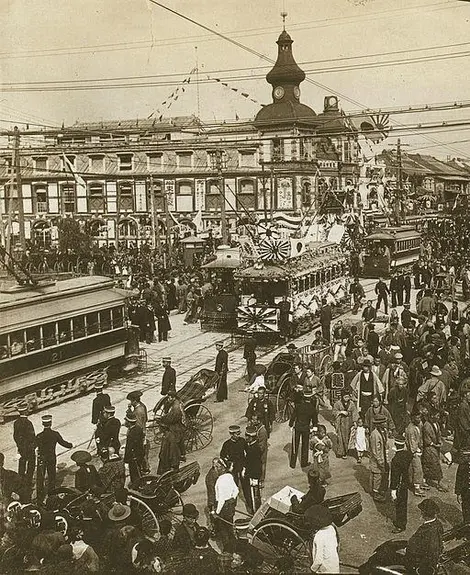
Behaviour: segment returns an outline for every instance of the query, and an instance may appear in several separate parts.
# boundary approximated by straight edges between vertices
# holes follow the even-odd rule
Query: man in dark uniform
[[[278,322],[280,335],[283,339],[287,339],[289,337],[290,329],[290,319],[291,305],[287,298],[288,297],[284,295],[282,301],[278,303],[279,314],[279,318]]]
[[[252,515],[257,511],[261,504],[260,485],[260,481],[262,469],[261,454],[261,450],[257,440],[257,429],[253,426],[247,426],[245,433],[246,446],[245,453],[245,469],[242,481],[242,487],[248,513]]]
[[[375,287],[375,292],[377,296],[376,309],[378,311],[382,302],[384,303],[384,313],[387,314],[388,312],[388,299],[389,289],[386,284],[382,278],[380,278]]]
[[[412,459],[412,455],[410,451],[406,450],[404,436],[400,436],[395,439],[395,444],[396,452],[391,462],[390,471],[390,479],[391,497],[395,504],[395,516],[394,527],[391,533],[400,533],[405,531],[407,523],[408,490],[409,486],[409,467]]]
[[[324,297],[321,302],[321,306],[320,311],[319,318],[322,331],[322,337],[329,343],[331,340],[331,324],[333,317],[331,306],[327,302],[327,301]]]
[[[269,437],[275,417],[275,409],[272,403],[266,394],[266,389],[264,386],[260,386],[254,398],[250,402],[247,408],[245,415],[246,418],[251,421],[253,414],[257,414],[258,421],[260,421],[265,427]]]
[[[96,384],[94,388],[97,396],[93,399],[92,410],[92,424],[97,425],[99,424],[100,420],[104,407],[111,405],[110,395],[103,393],[103,384]]]
[[[241,486],[242,471],[245,467],[245,463],[246,443],[245,439],[241,437],[240,425],[230,425],[229,430],[230,438],[223,443],[220,453],[221,459],[228,460],[233,464],[232,471],[236,485]]]
[[[455,483],[455,493],[462,508],[463,520],[464,524],[470,524],[470,450],[462,450],[460,453],[460,461],[457,469]]]
[[[37,476],[37,500],[43,502],[46,492],[45,480],[47,476],[47,492],[49,493],[55,488],[56,474],[56,445],[58,444],[68,449],[72,448],[73,444],[64,440],[60,434],[56,431],[51,429],[52,423],[52,415],[44,415],[42,418],[43,431],[38,434],[36,438],[36,443],[38,451]]]
[[[78,469],[75,473],[75,488],[83,493],[90,491],[97,495],[101,492],[101,480],[95,466],[89,464],[92,460],[91,454],[87,451],[83,450],[79,450],[72,454],[71,459],[77,464]]]
[[[215,370],[220,377],[217,389],[216,402],[221,402],[228,399],[227,375],[228,371],[228,355],[227,351],[223,349],[224,342],[220,341],[216,343],[216,348],[218,352],[216,357],[215,366]]]
[[[34,427],[32,423],[28,418],[28,406],[25,402],[18,405],[19,417],[15,420],[13,428],[13,437],[16,444],[19,456],[18,470],[18,474],[27,481],[30,486],[32,484],[36,462],[36,455],[35,451],[36,445],[36,437]]]
[[[115,453],[119,454],[120,448],[120,444],[119,435],[121,426],[121,422],[115,416],[115,406],[104,406],[102,421],[96,432],[96,439],[99,449],[112,447]]]
[[[318,402],[311,390],[307,388],[303,391],[302,398],[295,406],[288,425],[293,429],[292,442],[290,460],[290,467],[295,469],[299,448],[300,439],[302,441],[300,461],[302,467],[308,466],[309,441],[310,427],[316,426],[318,422]]]
[[[423,523],[409,540],[406,548],[405,561],[405,565],[408,573],[432,574],[436,572],[439,559],[443,549],[443,528],[441,523],[437,518],[439,511],[438,505],[431,499],[424,499],[418,506],[422,515]]]
[[[167,395],[169,391],[176,391],[176,373],[175,369],[171,365],[171,357],[163,357],[162,361],[164,369],[162,380],[161,395]]]
[[[403,304],[404,299],[405,281],[405,277],[403,273],[404,272],[399,272],[397,276],[397,302],[398,306],[402,306]]]
[[[411,278],[411,274],[408,272],[406,272],[404,278],[404,303],[408,304],[409,302],[410,304],[411,296],[411,289],[412,285]]]
[[[124,455],[124,462],[128,464],[131,485],[140,479],[144,462],[144,433],[141,427],[137,423],[137,419],[134,413],[128,413],[125,418],[128,429]]]

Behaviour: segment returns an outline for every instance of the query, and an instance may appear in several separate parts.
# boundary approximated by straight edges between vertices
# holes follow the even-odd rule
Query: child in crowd
[[[363,419],[359,417],[356,424],[351,428],[351,432],[349,444],[349,448],[355,450],[357,455],[357,460],[360,464],[364,455],[368,450],[368,437],[366,428],[364,426]]]
[[[324,486],[328,484],[328,481],[331,477],[328,452],[332,449],[332,440],[327,435],[325,425],[319,425],[315,428],[313,428],[310,443],[310,447],[313,453],[313,460],[312,469],[318,472],[320,483]]]

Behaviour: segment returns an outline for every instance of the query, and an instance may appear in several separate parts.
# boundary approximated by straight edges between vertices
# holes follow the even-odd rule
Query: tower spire
[[[285,10],[285,9],[281,12],[281,16],[283,21],[283,29],[285,32],[286,28],[285,25],[286,19],[288,15],[288,14]]]

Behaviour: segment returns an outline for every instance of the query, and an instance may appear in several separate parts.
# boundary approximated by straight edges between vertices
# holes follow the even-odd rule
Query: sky
[[[254,117],[262,104],[271,102],[271,89],[264,77],[272,65],[262,55],[275,61],[277,51],[276,40],[282,28],[281,12],[287,12],[286,28],[294,40],[294,56],[310,79],[302,84],[302,102],[322,112],[324,95],[338,93],[344,110],[383,109],[417,105],[467,101],[470,91],[469,57],[470,3],[454,0],[256,0],[161,0],[162,4],[227,36],[256,52],[251,53],[146,0],[1,0],[0,5],[2,32],[0,39],[0,129],[7,129],[15,122],[32,122],[53,126],[89,121],[197,114],[205,121]],[[470,158],[470,125],[458,129],[422,134],[409,134],[402,139],[411,151],[436,155]],[[392,116],[394,125],[470,119],[469,109]],[[193,73],[189,84],[182,83],[198,62],[199,89]],[[163,104],[179,85],[179,97],[169,108]],[[236,92],[215,82],[214,78],[223,78]],[[112,83],[122,87],[109,89],[76,89],[108,86]],[[136,83],[151,83],[155,85],[134,87]],[[397,139],[389,137],[386,143],[393,145]],[[413,57],[414,63],[402,64]]]

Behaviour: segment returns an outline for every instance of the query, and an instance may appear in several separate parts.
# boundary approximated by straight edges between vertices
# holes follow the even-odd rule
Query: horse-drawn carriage
[[[277,418],[280,422],[288,420],[291,416],[294,405],[294,386],[293,381],[294,375],[294,364],[300,364],[304,370],[310,366],[320,379],[324,378],[330,367],[332,359],[330,354],[331,350],[329,346],[319,350],[310,348],[312,347],[308,345],[289,353],[284,352],[278,354],[272,361],[267,368],[265,376],[265,380],[268,393],[275,397]]]
[[[214,371],[207,369],[202,369],[197,373],[177,392],[184,411],[184,440],[187,453],[208,447],[212,439],[213,421],[212,413],[204,403],[209,395],[216,389],[220,376]],[[153,432],[155,442],[161,443],[162,431],[160,424],[160,419],[166,412],[168,408],[168,401],[167,397],[162,397],[153,409],[153,417],[148,421],[147,428]]]
[[[104,534],[111,523],[108,517],[108,513],[116,502],[115,493],[108,493],[98,496],[88,492],[83,493],[73,488],[59,488],[49,495],[43,508],[33,504],[23,505],[15,501],[7,510],[7,520],[18,523],[15,533],[20,533],[20,537],[11,537],[11,543],[3,552],[0,562],[0,566],[11,570],[17,565],[22,565],[32,537],[41,531],[41,517],[46,513],[53,514],[55,521],[55,529],[65,536],[76,530],[83,532],[84,536],[98,551],[102,548]],[[155,541],[160,538],[160,522],[164,519],[169,520],[174,527],[181,520],[183,503],[181,494],[198,481],[200,474],[200,467],[197,462],[193,462],[176,471],[172,470],[158,477],[148,475],[141,478],[139,482],[127,491],[126,499],[118,502],[127,504],[131,510],[131,514],[125,523],[138,528],[147,537]],[[30,538],[25,537],[26,532]]]
[[[248,540],[263,556],[265,564],[269,566],[273,572],[278,572],[281,568],[293,573],[309,573],[312,560],[311,553],[312,528],[308,524],[303,515],[296,514],[291,511],[291,496],[296,495],[299,499],[304,495],[296,489],[286,486],[263,503],[250,521],[248,528]],[[321,504],[328,507],[333,517],[334,523],[337,527],[343,525],[362,511],[361,495],[357,493],[352,493],[326,500]]]

